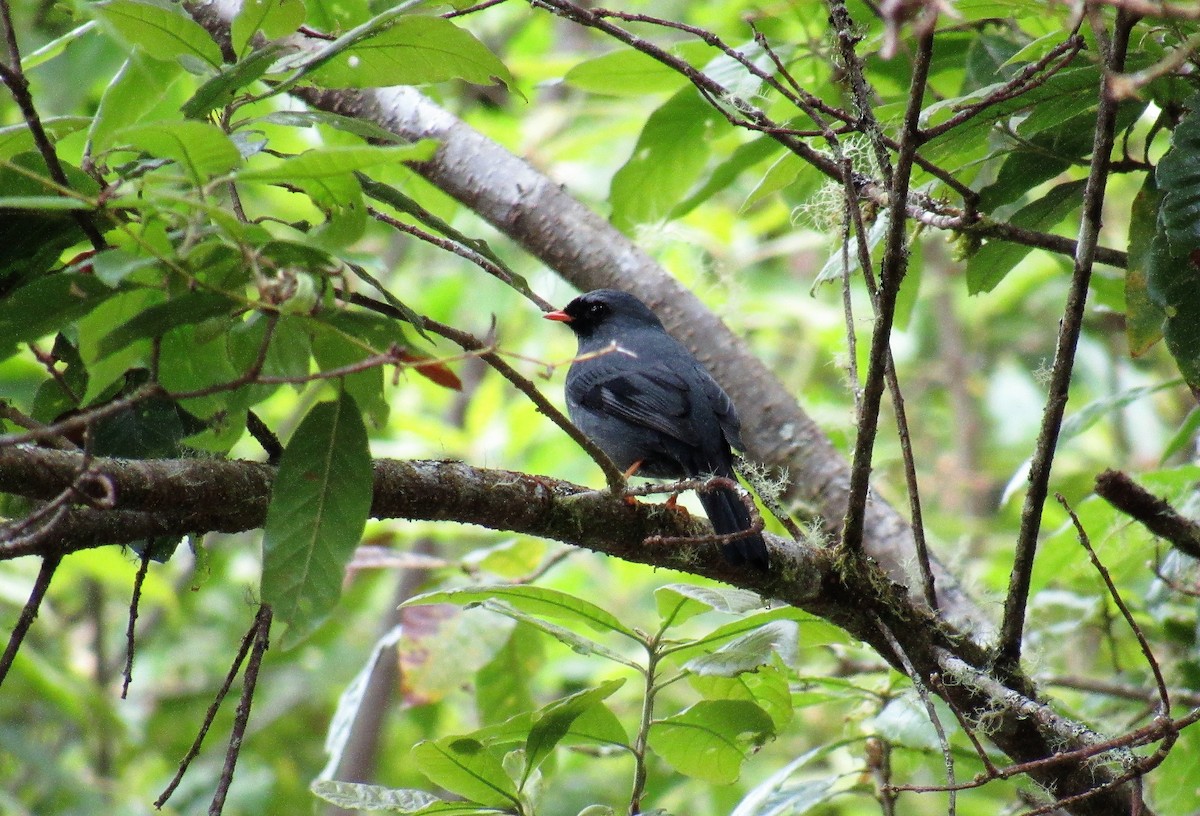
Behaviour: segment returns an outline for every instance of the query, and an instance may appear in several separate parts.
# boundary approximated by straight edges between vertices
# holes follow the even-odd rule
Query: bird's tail
[[[699,492],[700,501],[716,533],[726,534],[749,530],[751,526],[751,518],[747,508],[734,490],[727,488],[715,488],[708,491]],[[722,545],[722,552],[729,563],[736,565],[747,564],[753,568],[766,571],[769,567],[767,546],[760,534],[756,533]]]

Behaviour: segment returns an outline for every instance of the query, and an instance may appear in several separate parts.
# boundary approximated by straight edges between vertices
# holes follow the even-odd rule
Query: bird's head
[[[594,335],[639,328],[663,328],[657,316],[635,296],[625,292],[609,289],[601,289],[589,292],[574,299],[563,310],[546,313],[543,318],[566,323],[579,338],[588,338]]]

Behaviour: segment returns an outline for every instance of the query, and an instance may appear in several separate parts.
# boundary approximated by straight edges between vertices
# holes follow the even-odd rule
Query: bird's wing
[[[717,417],[725,437],[732,447],[738,450],[744,450],[744,445],[740,437],[741,423],[733,403],[729,396],[704,368],[696,365],[697,378],[701,384],[702,390]]]
[[[690,445],[696,445],[696,436],[691,409],[693,395],[686,379],[661,363],[649,364],[640,361],[637,367],[608,365],[592,367],[581,371],[571,386],[575,399],[582,407],[621,419],[632,424],[652,429]]]

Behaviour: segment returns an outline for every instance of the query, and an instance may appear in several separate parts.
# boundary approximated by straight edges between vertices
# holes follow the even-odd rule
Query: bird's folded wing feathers
[[[584,407],[621,419],[632,424],[654,429],[670,437],[695,445],[695,430],[691,417],[691,401],[693,396],[686,380],[664,365],[656,364],[635,370],[583,372],[572,385],[578,403]]]

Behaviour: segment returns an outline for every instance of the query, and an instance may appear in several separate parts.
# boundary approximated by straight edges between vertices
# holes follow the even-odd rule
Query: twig
[[[463,9],[458,9],[443,13],[441,16],[450,19],[455,17],[462,16],[477,12],[505,2],[507,0],[482,0],[484,1]]]
[[[863,37],[854,31],[855,27],[844,0],[829,0],[829,21],[836,33],[839,52],[858,112],[857,125],[866,134],[874,152],[876,162],[887,186],[892,186],[893,170],[890,158],[883,142],[882,129],[874,114],[875,101],[872,97],[872,90],[863,73],[862,62],[857,53],[857,45]],[[916,104],[918,109],[924,93],[924,79],[919,86],[914,82],[910,90],[910,106],[912,102],[911,92],[916,90]],[[926,41],[931,39],[932,30],[920,38]],[[906,124],[906,138],[911,139],[911,133]],[[918,69],[914,64],[914,80]]]
[[[275,433],[258,415],[254,410],[247,411],[247,430],[250,434],[259,444],[267,455],[269,464],[277,465],[284,451],[284,447]]]
[[[1176,511],[1168,502],[1154,495],[1135,482],[1125,473],[1109,469],[1096,476],[1095,492],[1115,508],[1143,524],[1151,533],[1166,540],[1182,552],[1194,558],[1200,559],[1200,525]]]
[[[37,614],[55,572],[61,562],[62,556],[58,554],[47,554],[43,558],[38,574],[28,599],[12,631],[7,645],[3,654],[0,658],[0,687],[2,685],[21,645]]]
[[[6,65],[0,61],[0,78],[9,89],[20,110],[34,142],[46,165],[51,178],[62,190],[71,187],[48,135],[44,128],[29,90],[29,85],[21,66],[21,58],[8,0],[0,0],[0,28],[2,26],[8,61]],[[92,219],[91,213],[72,209],[71,216],[96,250],[105,249],[107,244]]]
[[[973,118],[996,104],[1014,99],[1043,84],[1069,64],[1083,47],[1084,40],[1077,32],[1078,23],[1067,39],[1057,45],[1035,62],[1027,65],[1010,80],[978,103],[965,106],[947,120],[923,131],[923,141],[930,141]]]
[[[394,217],[368,206],[367,211],[373,218],[399,231],[413,236],[432,245],[463,258],[478,266],[486,272],[509,286],[523,293],[544,311],[552,311],[554,306],[521,284],[511,272],[490,258],[458,241],[439,237],[426,231],[405,223]]]
[[[888,358],[897,297],[907,267],[906,210],[914,157],[919,141],[919,116],[933,50],[933,31],[929,30],[921,36],[917,46],[900,144],[890,191],[889,221],[870,351],[868,373],[856,426],[857,434],[852,461],[847,510],[842,533],[842,546],[852,552],[861,552],[870,474]]]
[[[126,699],[128,689],[132,679],[132,668],[134,659],[135,643],[135,626],[138,614],[139,603],[142,589],[148,570],[152,548],[148,541],[141,557],[139,566],[133,585],[126,634],[126,659],[123,671],[123,680],[120,698]]]
[[[940,675],[935,673],[928,678],[930,684],[945,702],[958,721],[961,728],[968,738],[987,773],[994,777],[998,775],[997,769],[975,733],[975,729],[960,709],[954,704],[949,692],[941,681]]]
[[[1078,540],[1087,552],[1093,566],[1101,577],[1114,601],[1136,639],[1155,679],[1159,695],[1159,708],[1157,716],[1161,718],[1170,718],[1170,701],[1166,683],[1156,659],[1143,633],[1113,582],[1108,571],[1100,561],[1080,520],[1061,493],[1056,493],[1056,499],[1069,515],[1077,533]]]
[[[1050,474],[1071,383],[1076,349],[1081,330],[1100,227],[1107,177],[1107,168],[1113,146],[1118,103],[1108,92],[1111,75],[1122,71],[1134,18],[1123,11],[1117,14],[1112,44],[1106,59],[1107,70],[1101,87],[1090,169],[1084,192],[1083,211],[1072,279],[1060,326],[1041,428],[1030,466],[1029,484],[1021,514],[1021,522],[996,652],[996,661],[1002,672],[1014,670],[1020,659],[1026,607],[1044,504],[1047,498]]]
[[[271,606],[261,603],[252,628],[254,635],[253,646],[245,670],[242,692],[231,731],[230,740],[221,774],[208,812],[209,816],[220,816],[232,779],[244,737],[263,656],[269,647],[269,632],[272,620]]]
[[[946,791],[949,797],[946,816],[955,816],[957,795],[954,762],[950,744],[928,690],[904,649],[891,630],[882,619],[875,615],[874,620],[876,626],[886,640],[908,675],[924,706],[936,733],[942,750],[947,780]]]
[[[156,809],[161,810],[180,783],[192,760],[198,755],[204,739],[216,716],[218,710],[234,681],[253,643],[255,643],[259,627],[259,622],[257,617],[245,635],[224,682],[207,710],[197,736],[181,761],[173,778],[153,804]]]
[[[126,396],[81,412],[61,421],[22,433],[12,433],[0,435],[0,448],[63,436],[82,429],[94,422],[125,410],[145,399],[165,393],[157,383],[147,383]]]
[[[450,340],[465,350],[474,353],[504,377],[533,402],[539,412],[546,416],[585,450],[603,471],[609,487],[615,494],[625,490],[625,477],[618,467],[559,410],[545,398],[535,384],[515,370],[494,351],[491,346],[469,333],[424,317],[418,327]],[[400,310],[358,293],[338,292],[339,296],[349,302],[394,318],[408,321],[409,317]]]
[[[1039,681],[1048,685],[1105,695],[1134,701],[1154,703],[1158,691],[1149,691],[1144,686],[1105,681],[1084,677],[1066,676],[1064,677],[1049,677]],[[1200,692],[1183,689],[1174,689],[1169,693],[1175,701],[1191,708],[1200,707]]]

